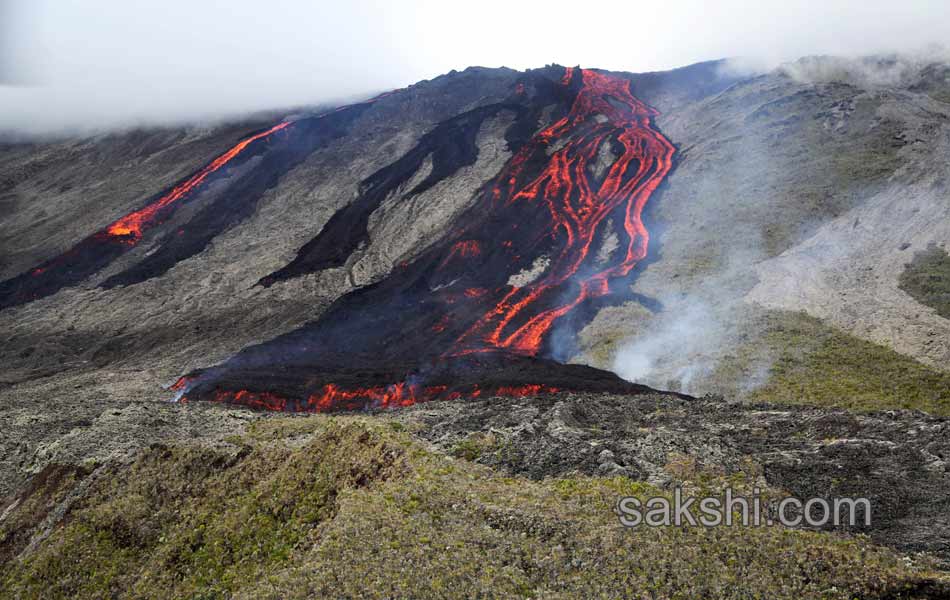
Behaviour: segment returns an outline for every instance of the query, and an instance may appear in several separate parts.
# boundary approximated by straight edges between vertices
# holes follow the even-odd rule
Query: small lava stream
[[[143,208],[125,215],[79,242],[67,251],[13,278],[0,282],[0,310],[49,296],[88,279],[137,246],[148,243],[148,252],[132,261],[123,270],[100,282],[98,286],[107,289],[131,285],[162,275],[179,262],[202,252],[214,237],[253,214],[257,201],[285,174],[297,166],[315,151],[346,135],[353,122],[376,101],[394,92],[389,92],[364,101],[278,123],[244,138],[200,169],[172,187],[147,200]],[[171,235],[160,227],[171,220],[182,205],[197,200],[194,213]],[[230,177],[226,192],[198,198],[211,181]],[[241,170],[240,166],[254,158],[259,159],[252,169]]]
[[[18,276],[0,283],[0,309],[27,303],[54,294],[63,288],[80,282],[102,269],[141,241],[145,232],[168,220],[179,205],[194,195],[211,175],[221,170],[255,143],[271,137],[276,133],[291,126],[291,122],[284,121],[266,130],[247,137],[213,160],[200,170],[158,197],[150,201],[141,209],[125,215],[101,230],[85,238],[65,252]]]
[[[179,201],[199,186],[213,173],[219,170],[247,148],[251,143],[269,136],[292,125],[285,121],[243,140],[186,180],[173,188],[167,193],[141,210],[128,214],[110,225],[105,229],[105,233],[131,244],[137,243],[141,238],[144,230],[159,221],[161,211]]]

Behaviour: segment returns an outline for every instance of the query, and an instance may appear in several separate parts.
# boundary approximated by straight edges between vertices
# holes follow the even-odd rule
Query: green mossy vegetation
[[[497,437],[491,433],[474,432],[453,447],[450,453],[454,456],[471,461],[475,461],[484,454],[500,450],[500,443]]]
[[[537,482],[498,474],[481,465],[432,452],[406,432],[367,417],[315,417],[267,419],[254,424],[237,445],[152,447],[127,466],[104,466],[85,477],[88,487],[54,531],[34,551],[0,566],[0,596],[14,598],[272,598],[366,597],[465,598],[477,597],[614,598],[919,598],[938,578],[923,561],[911,562],[862,538],[776,528],[622,528],[611,509],[620,495],[647,497],[663,493],[649,484],[622,478],[568,477]]]
[[[934,308],[940,316],[950,319],[950,253],[932,243],[925,251],[915,253],[912,261],[906,265],[900,277],[900,288],[922,304]]]
[[[71,491],[91,472],[82,466],[50,465],[34,476],[30,482],[13,501],[17,509],[0,518],[0,564],[4,564],[13,558],[29,543],[32,531],[43,523],[57,507],[62,504]]]
[[[769,312],[758,317],[753,327],[757,333],[749,336],[736,352],[724,358],[718,369],[717,377],[724,380],[737,380],[750,375],[741,371],[761,362],[764,356],[770,364],[764,384],[745,394],[746,401],[840,407],[855,410],[917,409],[936,415],[950,415],[950,373],[939,371],[883,346],[854,337],[803,313]]]

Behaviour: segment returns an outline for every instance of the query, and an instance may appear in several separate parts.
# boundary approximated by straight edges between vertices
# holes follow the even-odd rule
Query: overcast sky
[[[464,2],[413,0],[371,2],[366,0],[303,1],[259,0],[0,0],[0,129],[46,132],[225,117],[248,111],[346,99],[397,87],[471,65],[529,68],[553,62],[630,71],[660,70],[726,56],[746,56],[768,66],[809,54],[854,54],[916,50],[928,44],[950,41],[950,3],[946,0],[855,1],[681,0],[641,2],[477,0]]]

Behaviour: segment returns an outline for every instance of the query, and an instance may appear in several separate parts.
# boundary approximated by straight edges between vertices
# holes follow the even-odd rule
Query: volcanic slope
[[[633,292],[658,300],[659,311],[634,302],[601,311],[581,333],[579,362],[609,368],[643,383],[686,391],[768,400],[773,383],[783,388],[782,401],[851,405],[847,395],[877,395],[863,405],[874,408],[913,407],[950,412],[950,321],[900,287],[902,274],[918,253],[950,245],[947,155],[950,126],[946,66],[898,56],[857,59],[807,58],[762,75],[741,79],[722,92],[670,109],[659,103],[658,127],[678,145],[677,164],[661,201],[651,206],[651,234],[659,255],[633,282]],[[922,296],[940,294],[936,288],[919,292]]]
[[[404,157],[364,181],[365,193],[334,216],[289,265],[264,279],[266,284],[340,264],[364,236],[368,218],[386,196],[411,179],[430,155],[433,169],[406,193],[410,197],[426,190],[475,159],[474,130],[486,118],[506,109],[514,118],[505,135],[513,155],[497,175],[485,184],[444,235],[411,261],[403,262],[384,280],[340,298],[318,321],[266,344],[249,348],[221,367],[204,371],[179,382],[186,399],[206,398],[292,410],[322,410],[369,405],[396,406],[423,400],[480,395],[484,391],[516,394],[568,388],[621,391],[638,389],[576,365],[557,366],[534,357],[553,358],[549,334],[557,323],[586,301],[610,295],[611,281],[625,278],[647,254],[649,235],[640,215],[672,166],[674,146],[651,125],[657,112],[632,95],[628,78],[569,67],[556,83],[543,76],[519,83],[510,102],[481,107],[438,126]],[[604,260],[590,250],[609,235],[620,239],[618,250]],[[548,267],[534,279],[512,283],[512,278],[543,259]],[[551,123],[532,135],[543,107],[552,106]]]
[[[594,237],[588,250],[577,244],[560,259],[552,253],[565,247],[566,229],[555,225],[546,199],[495,206],[485,182],[497,181],[506,195],[511,185],[496,177],[504,170],[521,169],[519,187],[553,161],[544,148],[589,170],[581,181],[628,187],[640,166],[622,161],[623,178],[612,177],[606,168],[630,150],[616,135],[630,128],[655,145],[663,136],[647,124],[655,104],[686,103],[728,87],[715,62],[664,74],[628,75],[552,66],[524,73],[506,69],[468,68],[332,113],[260,116],[234,125],[174,130],[145,130],[63,141],[5,144],[0,155],[3,186],[0,225],[0,276],[6,284],[0,323],[6,342],[0,349],[0,386],[6,442],[23,441],[4,456],[5,467],[23,475],[56,456],[56,451],[37,449],[83,427],[107,410],[139,401],[168,400],[175,393],[166,389],[182,375],[231,361],[241,350],[316,322],[337,301],[335,310],[359,297],[376,300],[412,281],[403,265],[446,264],[430,277],[436,286],[451,282],[451,273],[474,281],[420,294],[457,303],[435,310],[439,317],[459,315],[439,336],[428,316],[415,339],[411,364],[369,364],[372,374],[360,387],[396,385],[422,363],[474,345],[455,343],[514,288],[539,292],[530,310],[511,316],[505,338],[525,326],[529,318],[604,292],[602,283],[618,275],[603,262],[604,250],[627,232],[624,218],[633,207],[619,197],[609,200],[611,214],[579,216],[593,196],[550,194],[567,209],[579,211],[574,233]],[[124,223],[144,209],[157,218],[130,234],[118,253],[97,261],[98,271],[82,261],[66,261],[69,281],[24,300],[20,284],[36,270]],[[554,364],[519,350],[513,362],[493,353],[444,363],[468,376],[444,375],[474,385],[478,372],[465,365],[503,360],[510,373],[489,386],[524,393],[538,386],[565,387],[546,380]],[[532,218],[538,240],[514,235],[516,218],[497,231],[498,219],[483,216],[470,233],[484,236],[478,257],[466,243],[450,259],[449,243],[470,239],[460,229],[481,207],[496,215]],[[306,265],[299,276],[281,277],[306,262],[306,249],[332,233],[357,244],[343,261],[327,253],[330,264]],[[638,390],[608,373],[568,367],[569,379],[596,379],[600,390]],[[161,201],[230,154],[241,150],[173,204]],[[517,259],[500,238],[507,232],[527,255]],[[608,101],[588,93],[591,85],[613,85]],[[624,272],[636,262],[618,254],[609,261]],[[347,214],[366,226],[334,227]],[[580,154],[603,138],[596,160]],[[357,384],[345,374],[318,383]],[[560,359],[554,343],[537,354]],[[546,129],[563,149],[536,137]],[[543,274],[545,264],[557,265],[557,276]],[[466,265],[486,261],[480,275]],[[383,337],[375,333],[365,341],[369,348]],[[640,253],[646,239],[631,240]],[[552,189],[558,173],[548,169]],[[655,184],[664,178],[646,173]],[[577,275],[559,284],[574,269]]]
[[[26,583],[63,580],[58,542],[75,532],[63,515],[122,514],[152,541],[156,520],[114,480],[159,491],[136,465],[154,460],[173,506],[186,505],[194,471],[169,458],[162,445],[180,449],[209,469],[257,479],[244,465],[248,431],[287,428],[288,448],[300,449],[300,429],[358,419],[379,428],[420,435],[448,453],[512,472],[516,489],[527,489],[521,475],[551,479],[550,494],[588,496],[568,472],[588,473],[610,489],[596,513],[620,536],[609,507],[619,489],[651,490],[685,476],[701,485],[745,472],[753,484],[809,496],[876,494],[888,511],[871,535],[903,553],[885,552],[886,564],[908,569],[903,552],[933,552],[946,561],[946,418],[910,412],[861,413],[658,394],[589,366],[616,367],[617,350],[647,338],[655,369],[637,380],[663,388],[668,380],[703,393],[705,382],[680,370],[716,359],[710,375],[744,384],[764,345],[785,352],[763,370],[759,401],[826,402],[860,408],[921,408],[946,415],[948,380],[939,370],[943,341],[931,306],[905,302],[901,315],[928,329],[894,327],[878,338],[854,324],[870,322],[874,303],[860,301],[925,248],[941,248],[940,219],[902,219],[909,227],[880,238],[887,201],[916,180],[929,201],[900,204],[901,215],[943,208],[942,167],[926,169],[945,146],[947,107],[939,69],[925,69],[918,80],[888,86],[861,80],[814,79],[805,67],[740,78],[716,62],[668,72],[636,75],[553,66],[526,72],[471,67],[339,110],[265,115],[218,126],[144,131],[0,146],[0,281],[7,282],[0,322],[0,487],[3,551],[16,556]],[[809,237],[845,230],[847,214],[873,230],[857,238],[868,251],[836,266],[861,277],[821,277],[806,303],[784,305],[755,287],[780,273],[801,273]],[[741,535],[735,546],[769,558],[762,585],[792,577],[793,598],[816,586],[869,597],[895,597],[868,566],[838,562],[813,539],[800,552],[820,574],[776,564],[782,545],[751,546]],[[459,396],[379,415],[287,418],[199,401],[216,399],[280,409],[355,408]],[[484,527],[460,524],[477,548],[525,505],[498,510],[489,493],[465,489]],[[167,528],[169,545],[143,546],[112,516],[89,531],[111,549],[113,539],[162,553],[182,539]],[[276,476],[279,501],[303,497],[296,477],[273,468],[288,456],[276,446],[260,467]],[[260,533],[209,499],[216,530],[251,541]],[[324,445],[301,454],[301,473],[322,477]],[[665,540],[656,546],[687,560],[711,546]],[[709,571],[740,581],[748,574],[725,554]],[[90,553],[86,562],[135,579],[107,554]],[[779,309],[817,310],[818,289],[829,299],[827,321]],[[350,458],[383,446],[355,430]],[[348,536],[362,551],[400,547],[370,528],[376,546]],[[56,286],[32,288],[31,272],[46,265]],[[313,519],[293,517],[294,527],[267,530],[310,534]],[[420,479],[410,477],[403,506],[416,506]],[[338,468],[361,489],[368,482],[347,462]],[[590,581],[588,556],[566,562]],[[550,539],[542,528],[538,558],[547,565]],[[125,240],[118,245],[83,242],[111,233]],[[887,272],[866,269],[881,254],[888,258]],[[128,504],[135,515],[112,511],[112,498]],[[398,466],[387,452],[368,465]],[[414,550],[436,557],[416,534]],[[846,584],[866,577],[872,591]],[[841,549],[837,533],[818,536]],[[178,392],[194,402],[167,403]]]

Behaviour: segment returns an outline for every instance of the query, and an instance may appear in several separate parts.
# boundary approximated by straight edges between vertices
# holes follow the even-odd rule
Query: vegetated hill
[[[540,481],[502,475],[466,459],[433,452],[407,433],[400,422],[386,419],[316,416],[263,420],[214,447],[193,444],[153,445],[126,465],[48,466],[5,514],[0,540],[0,590],[8,597],[81,598],[235,597],[240,598],[406,597],[434,598],[509,597],[606,598],[610,597],[717,598],[944,598],[950,590],[925,557],[910,559],[862,538],[843,539],[829,533],[760,527],[678,527],[625,529],[618,524],[612,508],[620,495],[646,499],[668,494],[661,487],[620,475],[595,477],[579,474]],[[757,484],[752,470],[727,477],[701,471],[680,456],[665,468],[691,489],[710,493],[727,484],[740,491]],[[497,451],[484,441],[457,446],[452,454],[471,458]],[[68,511],[69,518],[58,523],[58,511]]]
[[[900,79],[875,77],[880,62],[812,59],[763,75],[736,74],[723,63],[706,63],[666,73],[604,75],[610,94],[595,93],[575,112],[586,85],[582,71],[553,66],[533,71],[469,68],[341,109],[215,126],[130,131],[80,139],[8,144],[0,149],[0,312],[0,493],[10,510],[4,551],[19,557],[5,584],[19,590],[62,574],[64,593],[96,594],[124,580],[111,570],[92,587],[71,587],[75,573],[52,573],[59,551],[94,534],[134,569],[152,569],[166,548],[149,536],[145,551],[127,554],[98,521],[129,488],[106,490],[90,473],[113,473],[121,485],[147,485],[147,477],[176,466],[176,453],[218,452],[222,482],[233,476],[226,456],[249,423],[270,417],[201,403],[208,398],[287,407],[288,397],[318,387],[330,406],[345,407],[357,385],[370,404],[406,400],[405,373],[419,374],[420,357],[474,349],[459,324],[426,321],[433,314],[467,319],[498,290],[529,289],[559,267],[556,254],[539,250],[564,235],[565,225],[550,227],[551,237],[507,235],[534,213],[505,212],[490,202],[494,189],[517,200],[498,175],[514,175],[512,187],[529,188],[531,168],[557,182],[556,156],[585,153],[584,167],[568,177],[601,186],[630,147],[600,132],[611,125],[653,141],[659,165],[663,138],[675,148],[642,212],[650,250],[623,275],[626,224],[618,212],[600,221],[582,263],[559,290],[574,294],[596,268],[623,267],[610,276],[610,294],[585,299],[543,330],[536,361],[485,361],[423,371],[441,377],[431,397],[473,394],[483,378],[513,405],[538,392],[573,396],[543,388],[556,371],[569,387],[595,381],[620,404],[652,393],[577,365],[559,369],[557,362],[586,363],[653,387],[725,395],[724,412],[734,400],[839,406],[852,410],[920,409],[944,417],[950,410],[950,323],[930,301],[942,293],[928,276],[905,275],[937,264],[916,257],[946,249],[950,224],[946,161],[950,111],[939,65],[911,66]],[[757,475],[765,485],[820,494],[860,488],[867,475],[858,468],[840,481],[824,476],[845,455],[874,468],[890,468],[882,449],[901,442],[902,432],[828,408],[786,408],[768,443],[778,446],[789,420],[849,421],[828,440],[825,426],[798,432],[801,452],[817,458],[808,474],[766,469]],[[758,564],[800,597],[811,580],[850,586],[869,597],[924,584],[926,559],[906,572],[882,549],[882,568],[867,566],[874,584],[850,579],[853,566],[825,544],[851,544],[836,537],[802,537],[793,546],[828,558],[828,579]],[[768,451],[709,422],[674,444],[628,440],[651,451],[594,462],[621,467],[630,480],[657,475],[656,465],[706,460],[707,437],[729,447],[728,475],[739,461]],[[467,226],[478,232],[481,256],[498,256],[506,242],[527,244],[511,263],[485,262],[478,275],[503,279],[497,289],[457,285],[456,276],[438,280],[449,257],[477,251],[452,237]],[[905,515],[893,518],[875,539],[907,551],[939,551],[946,527],[925,528]],[[946,457],[934,445],[904,447],[899,465],[939,488]],[[325,516],[293,522],[271,557],[280,567]],[[505,453],[505,442],[462,427],[461,454]],[[618,413],[595,410],[594,421],[558,442],[587,445]],[[232,576],[235,557],[215,561],[205,584],[250,590]],[[33,522],[15,504],[51,484],[42,523]],[[181,390],[167,389],[186,373],[198,378],[192,404],[163,404]],[[496,589],[546,590],[544,576],[513,575]],[[61,518],[74,507],[87,518],[90,530],[65,529]],[[553,412],[556,427],[577,428],[579,418],[564,406]],[[223,537],[257,535],[204,515]],[[529,406],[511,433],[515,443],[541,409]],[[554,294],[515,327],[566,303]],[[558,478],[595,460],[586,454],[569,457]],[[130,526],[165,528],[168,523],[133,514]],[[921,480],[888,481],[897,494],[909,494]],[[546,450],[522,445],[520,460],[543,460]],[[194,562],[178,585],[193,585],[204,566]],[[499,341],[528,348],[536,338],[512,335]],[[294,461],[293,450],[276,448],[267,460]],[[160,583],[142,583],[141,596],[168,592]],[[178,448],[166,456],[146,448],[156,441]],[[314,364],[337,379],[308,380]],[[947,422],[929,417],[921,427],[940,432]],[[373,369],[339,370],[357,357]],[[434,313],[416,300],[435,297],[441,302]],[[658,422],[637,424],[668,440]],[[451,378],[463,379],[467,387],[449,391]],[[520,479],[511,485],[550,494]],[[503,469],[510,459],[482,461]],[[387,311],[365,322],[385,300]],[[686,590],[671,579],[664,591]],[[158,461],[151,475],[140,465]],[[698,540],[677,547],[703,549]],[[687,413],[703,424],[703,411]]]

